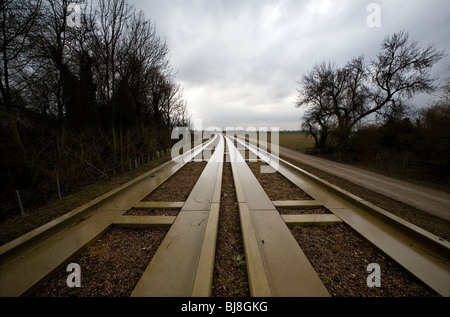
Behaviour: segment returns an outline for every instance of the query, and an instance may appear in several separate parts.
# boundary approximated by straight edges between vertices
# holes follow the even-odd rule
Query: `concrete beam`
[[[167,226],[171,226],[175,220],[176,216],[123,216],[116,218],[112,224],[116,226],[129,227],[154,227]]]
[[[281,215],[286,224],[293,225],[323,225],[338,224],[344,222],[340,218],[333,214],[301,214],[299,215]]]
[[[215,151],[202,173],[178,215],[132,293],[132,297],[176,297],[209,296],[211,289],[215,249],[215,241],[217,234],[219,202],[220,197],[224,147],[223,137],[217,135],[218,143]]]
[[[133,204],[133,208],[140,208],[159,209],[165,209],[182,208],[184,204],[184,202],[154,202],[144,201],[140,201]]]
[[[316,200],[294,200],[290,201],[272,201],[275,207],[280,208],[286,208],[290,209],[301,208],[319,208],[323,206],[324,205],[320,202]]]
[[[227,137],[227,146],[231,156],[237,159],[231,163],[238,201],[247,267],[251,295],[259,297],[268,296],[295,297],[326,297],[330,296],[311,264],[306,257],[274,205],[242,157],[234,146],[232,141]]]

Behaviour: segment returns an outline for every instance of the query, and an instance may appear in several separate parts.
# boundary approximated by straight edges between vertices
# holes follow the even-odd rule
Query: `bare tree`
[[[406,107],[406,101],[418,93],[429,93],[435,90],[434,82],[436,78],[430,78],[430,69],[444,56],[444,52],[430,46],[423,50],[418,48],[417,42],[408,42],[408,33],[402,31],[386,38],[381,45],[381,50],[376,59],[366,63],[363,56],[354,58],[342,68],[338,68],[333,64],[324,62],[316,66],[299,81],[298,96],[296,107],[306,109],[304,120],[306,127],[320,127],[321,131],[330,130],[337,136],[339,151],[346,151],[348,139],[355,126],[371,114],[375,114],[387,116],[404,112]]]
[[[93,32],[93,50],[96,55],[97,61],[96,65],[100,102],[103,106],[110,110],[110,125],[113,141],[113,159],[115,167],[117,159],[116,155],[118,146],[116,131],[116,114],[117,106],[114,97],[116,90],[121,79],[119,70],[125,58],[126,54],[121,53],[123,39],[126,29],[126,24],[131,15],[132,9],[124,0],[99,0],[98,5],[98,9],[90,18],[90,28]]]
[[[371,104],[357,119],[362,118],[372,113],[377,112],[381,114],[387,114],[400,111],[405,101],[412,98],[415,94],[422,93],[430,93],[436,90],[435,83],[437,79],[430,76],[431,67],[446,55],[443,51],[439,51],[433,46],[429,46],[424,49],[420,49],[416,41],[410,42],[408,32],[402,31],[384,39],[381,45],[381,51],[375,60],[371,61],[370,68],[370,74],[374,87],[371,91]]]
[[[161,41],[157,35],[155,25],[145,18],[142,11],[132,17],[129,22],[129,30],[126,42],[127,52],[125,65],[122,69],[122,77],[126,82],[127,88],[130,92],[130,99],[134,106],[137,124],[140,128],[143,138],[145,133],[145,123],[152,120],[155,112],[152,106],[152,92],[160,89],[159,86],[165,83],[165,70],[168,69],[168,49],[165,43]],[[159,78],[159,81],[155,80],[155,76]]]
[[[324,151],[327,137],[331,132],[337,137],[339,146],[342,151],[352,127],[358,122],[354,120],[361,112],[366,102],[368,95],[364,83],[366,76],[363,57],[353,58],[344,68],[339,68],[334,64],[323,62],[315,66],[312,71],[305,75],[299,83],[300,84],[299,93],[296,106],[306,108],[303,127],[310,131],[310,134],[316,139],[316,145]]]
[[[156,27],[142,12],[137,12],[127,0],[106,0],[86,1],[81,5],[81,15],[74,26],[70,22],[72,3],[83,3],[78,0],[0,0],[0,152],[9,154],[0,158],[0,199],[10,199],[6,192],[19,182],[32,195],[43,195],[47,203],[47,193],[52,193],[57,178],[63,190],[70,191],[128,167],[128,159],[134,155],[146,154],[169,146],[171,128],[175,125],[188,124],[187,105],[169,62],[168,46],[157,34]],[[12,207],[17,201],[10,201]]]
[[[0,74],[1,78],[0,83],[0,89],[2,97],[2,102],[5,108],[8,118],[9,129],[13,136],[13,138],[25,157],[27,157],[26,151],[17,127],[17,120],[14,111],[14,104],[13,99],[14,91],[19,90],[20,83],[17,79],[19,73],[27,67],[29,61],[25,53],[29,45],[29,37],[35,25],[41,4],[41,0],[29,1],[31,0],[0,0],[0,37],[1,59]]]

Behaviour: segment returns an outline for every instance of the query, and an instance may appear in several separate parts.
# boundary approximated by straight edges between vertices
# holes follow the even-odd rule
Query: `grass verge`
[[[170,156],[166,156],[143,165],[133,170],[96,184],[91,185],[80,191],[55,202],[49,205],[39,208],[35,210],[31,210],[22,216],[10,219],[0,224],[0,245],[4,244],[63,215],[68,212],[102,195],[152,169],[162,164],[170,159]]]

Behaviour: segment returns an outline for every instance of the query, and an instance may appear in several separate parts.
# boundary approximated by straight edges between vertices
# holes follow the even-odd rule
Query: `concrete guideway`
[[[320,202],[348,225],[383,252],[438,293],[444,296],[450,296],[450,243],[400,218],[389,213],[384,210],[313,175],[281,159],[274,159],[267,151],[261,150],[250,144],[248,149],[257,155],[264,161],[276,168],[284,176],[316,200]],[[241,145],[245,146],[245,141],[237,139]]]
[[[222,135],[213,155],[204,170],[184,205],[135,288],[131,296],[210,296],[212,284],[219,212],[224,151],[224,143]],[[237,167],[232,165],[240,211],[241,229],[243,235],[251,296],[329,296],[329,294],[287,227],[284,221],[298,224],[313,223],[333,223],[341,221],[336,217],[320,217],[288,217],[285,221],[280,215],[241,156],[238,160],[241,164]],[[289,201],[276,203],[283,206],[317,207],[317,201]],[[227,138],[227,148],[231,155],[238,152]],[[158,219],[145,219],[143,225],[152,225]],[[124,224],[128,224],[128,219],[124,219]]]
[[[329,296],[328,292],[286,225],[326,225],[344,222],[379,249],[441,295],[450,297],[450,242],[441,239],[283,160],[272,157],[269,153],[251,145],[247,148],[314,199],[271,201],[241,154],[247,146],[241,139],[237,139],[238,147],[234,146],[234,139],[217,134],[213,138],[185,154],[182,159],[170,161],[99,198],[5,245],[0,247],[0,296],[25,296],[32,293],[36,288],[56,271],[66,265],[89,244],[93,242],[112,226],[139,227],[165,226],[170,228],[132,293],[132,296],[174,297],[211,296],[219,215],[224,153],[230,157],[240,219],[251,296],[263,297],[270,296],[302,297],[309,296]],[[212,146],[215,151],[185,202],[155,202],[142,200],[183,166],[203,152],[211,151]],[[132,216],[124,214],[132,208],[182,208],[178,216]],[[324,206],[333,214],[315,214],[281,215],[276,208],[318,208]],[[224,151],[226,141],[228,153]]]
[[[158,167],[81,207],[0,247],[0,297],[25,296],[31,293],[54,272],[60,269],[79,253],[90,243],[94,241],[99,237],[116,221],[125,213],[156,188],[215,140],[213,139],[179,157],[184,159],[168,162]]]
[[[294,238],[276,208],[259,183],[247,164],[230,139],[226,136],[227,146],[231,159],[231,164],[238,202],[248,275],[251,295],[256,297],[269,296],[302,297],[310,296],[319,297],[327,297],[329,294],[319,277]]]
[[[389,177],[358,168],[305,154],[280,146],[279,147],[280,155],[308,165],[356,184],[368,189],[386,196],[426,212],[440,217],[450,221],[450,194],[422,186]]]

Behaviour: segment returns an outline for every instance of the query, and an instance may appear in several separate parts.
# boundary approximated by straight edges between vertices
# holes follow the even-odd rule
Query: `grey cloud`
[[[171,62],[179,80],[183,85],[189,108],[195,118],[202,119],[210,125],[221,126],[225,121],[236,126],[254,122],[273,122],[281,128],[291,129],[298,128],[300,110],[294,108],[297,86],[296,81],[316,64],[324,60],[333,60],[339,65],[344,64],[352,57],[364,54],[368,58],[374,58],[384,37],[404,29],[410,32],[410,38],[418,41],[421,48],[433,43],[441,50],[450,51],[448,40],[450,33],[450,7],[447,0],[370,0],[349,0],[345,1],[325,0],[258,1],[218,0],[134,0],[135,7],[142,10],[155,22],[161,36],[166,38],[171,54]],[[366,7],[371,1],[381,4],[381,28],[369,28],[366,23],[367,14]],[[441,77],[450,77],[448,56],[433,71]]]

